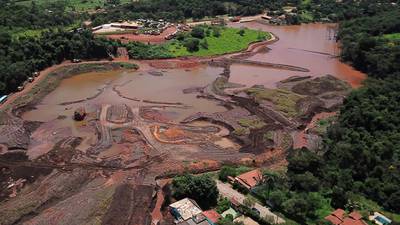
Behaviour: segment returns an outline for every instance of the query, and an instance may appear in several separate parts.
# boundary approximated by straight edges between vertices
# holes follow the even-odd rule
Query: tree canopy
[[[182,199],[187,197],[192,199],[196,201],[203,210],[208,209],[213,206],[216,206],[219,194],[216,183],[210,176],[206,175],[195,176],[187,174],[186,175],[175,177],[172,182],[173,197],[177,199]]]

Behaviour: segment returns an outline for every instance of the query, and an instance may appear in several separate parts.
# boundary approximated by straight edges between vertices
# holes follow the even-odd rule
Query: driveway
[[[219,191],[221,195],[230,199],[234,198],[237,201],[242,204],[243,204],[244,199],[246,198],[244,195],[237,191],[232,188],[230,184],[224,183],[218,180],[217,181],[217,186]],[[266,207],[259,204],[260,203],[255,203],[254,208],[255,208],[260,211],[260,216],[264,218],[266,216],[271,216],[273,217],[276,224],[284,223],[286,221],[273,213]]]

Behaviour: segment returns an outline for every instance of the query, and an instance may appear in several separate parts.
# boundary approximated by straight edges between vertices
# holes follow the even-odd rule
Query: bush
[[[248,194],[249,192],[250,191],[241,185],[235,182],[232,186],[233,188],[244,194]]]
[[[216,37],[220,37],[221,36],[221,32],[219,27],[215,27],[211,28],[213,29],[213,36]]]
[[[240,29],[238,32],[238,33],[240,36],[244,36],[245,32],[245,29]]]
[[[225,197],[223,198],[221,198],[218,202],[216,209],[216,211],[220,214],[227,210],[231,207],[231,203],[229,199]]]
[[[203,39],[205,36],[204,29],[202,28],[203,27],[197,26],[193,28],[191,32],[191,36],[195,38]]]
[[[226,182],[228,180],[227,178],[228,176],[235,177],[236,175],[236,169],[233,167],[227,166],[223,166],[219,172],[218,177],[219,175],[219,180],[224,181],[222,182]]]
[[[182,41],[185,39],[185,34],[183,33],[178,33],[176,37],[177,40]]]
[[[195,38],[189,38],[185,40],[184,45],[187,49],[190,52],[194,52],[199,50],[199,43],[200,43],[199,39]]]

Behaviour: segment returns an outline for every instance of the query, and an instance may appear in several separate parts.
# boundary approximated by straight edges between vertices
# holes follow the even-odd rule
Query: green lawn
[[[245,29],[245,32],[243,36],[239,35],[238,33],[240,29],[236,28],[228,28],[224,27],[226,28],[221,28],[221,37],[214,37],[212,34],[204,38],[207,40],[208,45],[208,49],[200,47],[199,51],[190,52],[184,47],[182,42],[176,40],[171,42],[167,44],[167,48],[172,55],[176,57],[187,56],[207,56],[218,55],[240,51],[246,49],[250,43],[270,38],[270,34],[265,32],[255,30]]]
[[[257,88],[253,87],[245,90],[246,93],[255,97],[257,101],[259,101],[266,100],[271,102],[275,105],[275,109],[281,112],[288,117],[293,117],[298,116],[299,112],[296,106],[298,101],[303,97],[299,95],[289,91],[282,89]]]
[[[39,37],[42,33],[47,31],[49,30],[48,28],[40,29],[28,29],[20,28],[16,28],[12,30],[9,30],[10,33],[13,38],[28,37]],[[64,27],[59,27],[67,30],[72,30],[80,27],[80,21],[76,21],[76,22],[68,26]],[[53,27],[54,29],[58,27]]]
[[[395,33],[391,34],[387,34],[383,35],[385,39],[386,38],[392,40],[400,40],[400,33]]]

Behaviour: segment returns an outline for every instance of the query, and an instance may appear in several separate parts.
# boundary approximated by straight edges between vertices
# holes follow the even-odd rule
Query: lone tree
[[[177,199],[182,199],[186,197],[190,198],[196,201],[202,209],[208,209],[213,206],[216,206],[219,194],[215,181],[211,177],[207,175],[195,176],[187,174],[186,175],[175,177],[172,182],[173,197]]]
[[[205,36],[205,32],[203,28],[199,26],[197,26],[193,28],[191,32],[191,36],[196,38],[203,39]]]
[[[188,38],[187,40],[186,38],[184,45],[187,49],[190,52],[194,52],[199,50],[199,43],[200,43],[199,39],[195,38]]]

